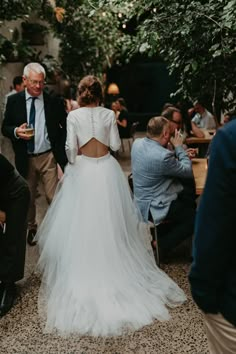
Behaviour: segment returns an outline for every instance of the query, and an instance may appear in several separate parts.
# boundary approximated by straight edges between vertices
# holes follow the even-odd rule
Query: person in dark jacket
[[[233,120],[218,130],[212,142],[211,152],[209,161],[207,178],[205,188],[200,203],[196,218],[195,235],[193,250],[193,261],[189,277],[193,299],[203,312],[204,316],[210,352],[216,354],[236,353],[236,259],[235,255],[236,243],[235,214],[236,192],[236,120]]]
[[[15,282],[23,278],[24,273],[26,241],[27,221],[27,216],[30,199],[30,192],[26,181],[18,173],[8,160],[0,153],[0,317],[5,315],[10,310],[13,305],[16,294],[16,289]]]

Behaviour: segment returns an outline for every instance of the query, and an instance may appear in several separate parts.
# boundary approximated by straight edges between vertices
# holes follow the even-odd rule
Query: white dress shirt
[[[51,149],[51,145],[49,140],[48,135],[45,119],[44,103],[43,94],[40,94],[35,101],[35,109],[36,113],[35,120],[35,137],[34,135],[35,146],[34,153],[41,153],[43,152]],[[26,101],[27,117],[27,121],[29,124],[30,109],[32,101],[31,98],[32,96],[26,91]]]

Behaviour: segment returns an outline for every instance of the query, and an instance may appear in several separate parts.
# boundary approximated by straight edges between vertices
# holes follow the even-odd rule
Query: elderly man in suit
[[[16,289],[15,282],[24,277],[25,254],[27,223],[27,215],[30,199],[30,193],[27,183],[19,174],[16,170],[4,156],[0,153],[0,317],[5,315],[10,310],[13,305],[16,294]]]
[[[191,286],[192,296],[199,308],[203,311],[210,352],[212,354],[223,354],[236,353],[236,259],[235,255],[236,243],[235,218],[236,186],[236,120],[233,120],[218,130],[212,142],[211,152],[209,160],[207,178],[204,190],[197,213],[195,229],[195,235],[193,251],[193,261],[189,277]]]
[[[63,169],[67,162],[65,150],[66,130],[66,120],[67,114],[62,100],[49,96],[43,91],[45,80],[45,69],[38,63],[31,63],[25,66],[23,73],[23,78],[26,89],[22,92],[13,95],[8,98],[2,129],[2,134],[11,139],[12,144],[15,154],[15,165],[20,174],[27,179],[29,185],[31,196],[31,202],[28,219],[28,243],[35,246],[34,237],[37,230],[35,200],[37,186],[40,179],[42,180],[47,201],[51,202],[58,182],[57,171],[57,162]],[[29,135],[30,131],[26,128],[34,128],[34,135]]]
[[[159,243],[162,253],[167,253],[185,239],[192,236],[193,232],[195,213],[195,195],[193,180],[192,165],[190,160],[182,145],[183,139],[179,131],[175,130],[175,134],[171,141],[175,151],[170,151],[167,147],[171,137],[171,131],[170,122],[162,116],[151,118],[147,127],[147,137],[140,139],[136,139],[132,146],[131,157],[133,177],[134,195],[142,215],[146,222],[151,218],[156,226],[161,224],[163,220],[168,219],[171,223],[171,227],[162,235],[159,239]]]

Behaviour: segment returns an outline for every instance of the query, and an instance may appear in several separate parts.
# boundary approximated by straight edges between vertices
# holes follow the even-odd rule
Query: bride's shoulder
[[[87,114],[86,107],[80,107],[78,108],[73,110],[69,112],[68,117],[67,115],[67,119],[78,119],[80,117],[86,116]]]
[[[104,116],[105,117],[113,117],[114,113],[112,110],[102,106],[99,106],[98,108],[97,106],[99,114]]]
[[[102,110],[104,112],[108,113],[112,113],[113,111],[111,109],[101,106],[99,106],[100,110]]]

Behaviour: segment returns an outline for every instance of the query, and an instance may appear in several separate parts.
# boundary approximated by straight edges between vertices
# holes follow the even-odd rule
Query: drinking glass
[[[25,129],[25,134],[30,137],[33,137],[34,135],[34,128],[32,124],[27,124],[26,128]]]

